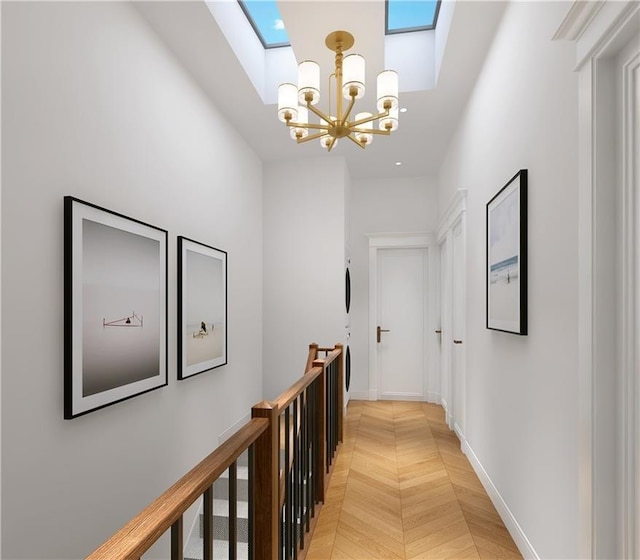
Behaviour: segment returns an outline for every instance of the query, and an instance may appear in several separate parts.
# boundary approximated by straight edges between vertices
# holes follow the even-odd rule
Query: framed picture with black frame
[[[227,364],[227,252],[184,237],[178,236],[178,378],[182,380]]]
[[[486,328],[521,335],[528,335],[527,288],[527,205],[528,171],[524,168],[515,174],[486,205],[486,251],[487,255],[486,280]]]
[[[167,385],[167,231],[140,221],[67,195],[64,199],[64,418],[70,419]]]

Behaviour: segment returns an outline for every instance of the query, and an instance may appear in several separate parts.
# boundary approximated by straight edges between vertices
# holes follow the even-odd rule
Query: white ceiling
[[[400,116],[400,127],[389,137],[376,137],[372,145],[363,150],[345,140],[328,154],[316,141],[298,145],[289,138],[289,132],[277,118],[275,105],[264,105],[204,1],[180,1],[138,2],[136,7],[177,58],[263,161],[283,161],[298,157],[345,157],[352,179],[432,176],[436,174],[489,48],[505,7],[505,2],[457,1],[437,85],[434,90],[402,93],[399,104],[409,110]],[[384,0],[330,1],[292,0],[278,3],[294,50],[297,60],[314,59],[323,64],[332,64],[333,55],[323,44],[328,32],[344,28],[355,36],[356,42],[353,51],[365,55],[368,77],[384,69],[384,36],[376,22],[384,21]],[[355,106],[371,110],[375,107],[375,97],[369,94]],[[396,166],[395,161],[403,161],[403,166]]]

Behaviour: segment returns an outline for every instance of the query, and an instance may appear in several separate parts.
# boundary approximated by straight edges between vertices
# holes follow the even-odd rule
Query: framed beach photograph
[[[227,364],[227,253],[213,247],[179,236],[178,241],[178,379],[184,379]]]
[[[519,171],[489,202],[486,207],[487,247],[487,271],[486,328],[521,335],[527,335],[527,169]]]
[[[64,418],[70,419],[158,388],[167,385],[167,231],[67,195],[64,203]]]

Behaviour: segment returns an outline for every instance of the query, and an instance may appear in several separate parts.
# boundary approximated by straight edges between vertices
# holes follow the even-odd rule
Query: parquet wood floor
[[[443,408],[429,403],[383,401],[379,402],[350,401],[344,424],[344,440],[337,457],[324,505],[321,510],[305,560],[430,559],[513,559],[522,557],[466,457],[461,451],[458,437],[446,426]]]

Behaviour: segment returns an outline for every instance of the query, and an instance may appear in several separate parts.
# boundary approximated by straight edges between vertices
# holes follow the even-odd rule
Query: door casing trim
[[[366,235],[369,240],[369,334],[368,338],[369,344],[369,401],[378,400],[379,396],[377,344],[376,339],[376,327],[378,323],[378,281],[377,277],[378,267],[378,251],[384,249],[423,248],[427,249],[428,276],[427,281],[428,285],[436,286],[437,278],[435,274],[439,274],[439,268],[435,254],[436,238],[433,233],[371,233]],[[436,302],[437,290],[427,290],[427,310],[433,310]],[[427,338],[426,344],[427,356],[434,355],[431,348]],[[427,321],[429,327],[433,321],[433,312],[428,312]],[[429,394],[425,378],[425,399]],[[430,364],[427,363],[425,375],[429,375]]]

